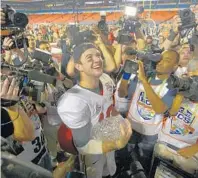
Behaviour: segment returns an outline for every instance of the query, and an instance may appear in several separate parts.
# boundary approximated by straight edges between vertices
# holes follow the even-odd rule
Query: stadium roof
[[[105,10],[112,9],[120,9],[125,6],[128,5],[135,3],[139,5],[143,5],[147,8],[158,9],[170,8],[168,9],[175,8],[185,8],[192,4],[197,2],[197,0],[8,0],[1,0],[1,4],[3,8],[6,4],[10,5],[17,10],[22,11],[28,13],[38,13],[43,11],[44,12],[62,12],[60,11],[68,12],[73,10],[74,11],[77,9],[82,9],[86,11],[89,10],[96,9],[94,10],[99,9],[99,11],[103,9]]]

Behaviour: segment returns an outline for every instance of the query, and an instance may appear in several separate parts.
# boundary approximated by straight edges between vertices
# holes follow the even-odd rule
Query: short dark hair
[[[176,59],[177,63],[179,63],[180,57],[179,53],[175,50],[173,49],[169,49],[165,51],[162,53],[162,54],[166,52],[174,52],[176,55]]]

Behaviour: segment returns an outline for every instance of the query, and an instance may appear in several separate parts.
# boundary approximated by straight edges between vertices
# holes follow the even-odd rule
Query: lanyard
[[[196,117],[196,113],[198,109],[198,104],[196,104],[195,110],[193,112],[192,111],[188,104],[184,104],[184,108],[186,112],[188,110],[192,112],[192,114],[194,115],[191,115]]]
[[[162,90],[166,83],[167,79],[163,80],[162,84],[160,84],[160,87],[158,92],[157,93],[156,91],[157,95],[159,95],[161,90]],[[152,78],[150,77],[148,81],[149,85]]]

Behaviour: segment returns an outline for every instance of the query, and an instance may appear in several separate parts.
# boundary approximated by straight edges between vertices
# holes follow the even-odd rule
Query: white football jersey
[[[31,162],[36,163],[34,164],[39,164],[42,158],[46,155],[47,151],[46,144],[45,136],[44,136],[42,128],[40,119],[38,115],[35,110],[34,110],[29,117],[33,122],[35,129],[34,133],[35,137],[34,141],[22,142],[15,141],[11,135],[8,139],[9,143],[10,143],[15,155],[20,159],[24,161]],[[13,112],[11,112],[8,110],[7,110],[9,114],[13,115],[14,118]],[[27,102],[27,101],[28,100],[24,101]]]
[[[82,128],[83,127],[90,123],[91,127],[90,129],[92,130],[93,126],[104,119],[110,117],[113,107],[113,98],[114,84],[111,78],[107,74],[103,74],[100,78],[103,90],[100,94],[95,93],[87,89],[83,88],[78,85],[76,85],[70,89],[66,91],[66,92],[61,98],[58,104],[58,112],[62,120],[67,127],[74,129]],[[101,156],[106,158],[106,163],[102,162],[92,165],[95,169],[100,170],[105,174],[104,168],[107,167],[108,172],[112,175],[115,173],[116,169],[115,159],[114,155],[114,151],[108,153],[99,155],[86,155],[86,161],[91,162],[95,160],[101,159]]]
[[[36,113],[29,118],[33,121],[35,128],[35,139],[33,141],[29,142],[22,142],[21,144],[24,150],[19,154],[16,156],[22,160],[26,161],[30,161],[36,164],[39,164],[41,160],[46,154],[47,153],[46,142],[41,125],[40,119],[38,115]]]
[[[58,113],[61,113],[60,116],[63,122],[70,128],[76,129],[79,128],[83,127],[89,122],[91,122],[93,126],[94,125],[101,120],[110,116],[113,106],[113,98],[114,84],[112,80],[108,75],[104,74],[100,77],[101,84],[102,82],[103,92],[100,94],[95,93],[87,89],[83,88],[78,85],[76,85],[67,91],[61,98],[58,105]]]
[[[132,99],[131,104],[129,108],[128,117],[129,118],[132,120],[132,125],[134,130],[144,135],[154,135],[158,134],[162,126],[162,124],[163,114],[156,114],[151,105],[147,97],[142,83],[138,82],[135,93],[134,94]],[[157,95],[161,98],[168,92],[167,86],[167,82],[164,81],[162,84],[158,85],[151,85],[151,86]]]
[[[193,102],[186,99],[182,102],[182,103],[178,112],[176,116],[172,116],[166,119],[166,120],[161,131],[160,131],[158,140],[161,141],[168,143],[178,148],[182,148],[198,143],[198,103],[193,103]]]

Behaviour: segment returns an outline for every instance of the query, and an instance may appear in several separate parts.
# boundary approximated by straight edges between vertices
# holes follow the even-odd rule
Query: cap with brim
[[[85,43],[81,44],[75,47],[73,51],[73,58],[75,63],[77,63],[80,59],[81,55],[87,50],[93,48],[98,49],[94,44],[90,43]]]

